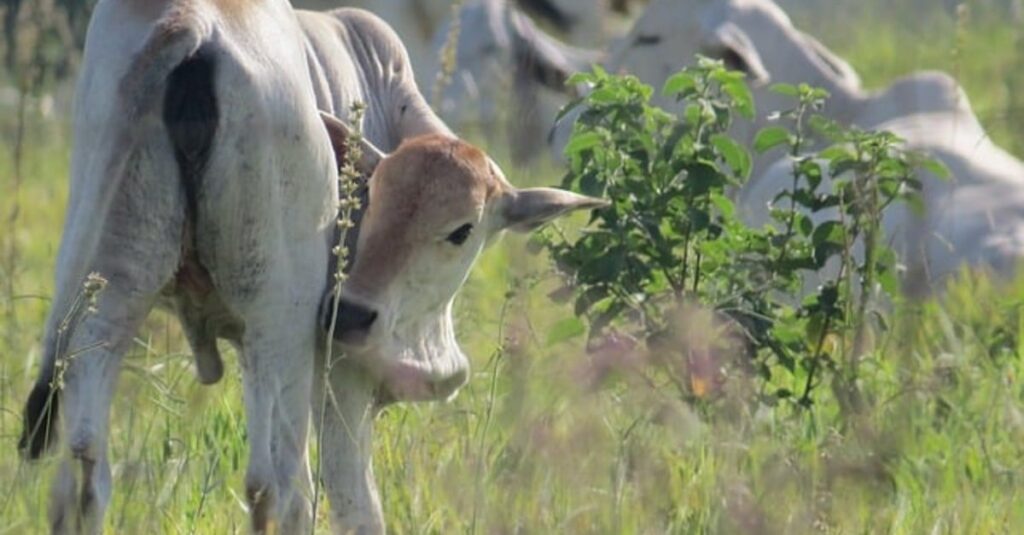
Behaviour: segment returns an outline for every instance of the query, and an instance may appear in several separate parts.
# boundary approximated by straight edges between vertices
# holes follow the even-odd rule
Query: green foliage
[[[754,115],[753,101],[740,73],[727,71],[721,63],[700,57],[696,65],[669,78],[662,93],[678,100],[681,111],[678,117],[649,103],[653,90],[631,76],[613,76],[599,69],[576,77],[574,82],[592,84],[593,92],[571,106],[585,105],[565,151],[572,166],[562,186],[611,199],[611,207],[596,212],[580,239],[572,241],[557,231],[546,234],[545,245],[573,287],[576,313],[588,320],[591,339],[623,330],[647,342],[649,348],[697,367],[695,354],[707,349],[679,339],[680,323],[695,321],[684,304],[698,303],[716,313],[710,329],[730,334],[714,344],[750,359],[761,378],[762,398],[770,403],[788,397],[807,407],[824,371],[833,372],[850,403],[859,403],[855,387],[858,361],[868,349],[873,328],[884,327],[884,313],[874,304],[879,293],[893,299],[899,292],[896,257],[883,238],[882,213],[895,202],[916,203],[921,184],[914,173],[920,165],[941,173],[940,164],[900,148],[900,139],[889,133],[843,129],[813,113],[822,107],[828,93],[808,86],[777,85],[773,90],[794,99],[793,108],[776,113],[776,124],[759,131],[753,144],[758,153],[785,148],[792,162],[792,183],[782,187],[771,204],[771,225],[754,229],[743,223],[730,195],[748,179],[752,160],[747,149],[727,135],[735,114],[748,119]],[[702,397],[706,386],[692,378],[683,395]],[[827,148],[810,154],[804,149],[824,142]]]

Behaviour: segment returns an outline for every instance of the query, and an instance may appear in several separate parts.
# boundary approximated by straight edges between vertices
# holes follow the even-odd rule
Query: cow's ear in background
[[[600,208],[609,205],[608,200],[590,197],[559,189],[549,188],[529,188],[510,191],[504,194],[500,202],[500,215],[503,219],[501,227],[520,232],[524,232],[532,230],[551,220],[576,210]]]
[[[513,10],[508,12],[508,26],[516,72],[515,75],[518,82],[531,80],[554,91],[570,92],[574,89],[567,86],[566,81],[573,73],[590,70],[594,64],[601,62],[604,56],[603,52],[574,47],[566,44],[542,31],[527,16]]]
[[[344,162],[348,150],[351,133],[350,127],[338,118],[326,112],[321,111],[320,116],[326,128],[339,169]],[[360,142],[362,153],[357,165],[358,171],[366,176],[370,176],[384,156],[383,152],[363,138]]]
[[[704,53],[713,58],[723,60],[728,68],[744,72],[752,85],[764,85],[770,81],[770,76],[753,44],[745,32],[733,23],[727,22],[716,26],[709,31],[702,47]]]
[[[809,60],[827,77],[833,80],[837,86],[851,88],[861,88],[861,80],[855,69],[847,62],[835,54],[816,39],[810,35],[799,33],[799,39],[804,48],[809,51]]]

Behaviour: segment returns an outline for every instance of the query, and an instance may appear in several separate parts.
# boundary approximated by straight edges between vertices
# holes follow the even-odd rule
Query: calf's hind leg
[[[51,522],[55,533],[101,533],[104,512],[111,496],[111,479],[107,453],[109,414],[121,362],[138,328],[177,269],[184,216],[182,193],[177,177],[167,176],[166,169],[173,169],[173,164],[153,156],[168,153],[159,136],[144,135],[142,139],[157,140],[130,153],[123,167],[113,172],[118,188],[107,210],[99,213],[74,212],[68,216],[75,224],[86,225],[99,221],[95,231],[99,236],[94,246],[84,247],[65,236],[61,252],[61,262],[72,262],[83,270],[60,281],[54,303],[63,308],[73,301],[87,272],[96,272],[107,280],[106,286],[98,295],[94,312],[83,315],[77,325],[71,325],[60,344],[55,376],[62,387],[58,395],[61,399],[64,460],[52,489]],[[55,310],[50,317],[49,332],[55,332],[67,311]]]
[[[295,304],[282,295],[257,307],[252,307],[254,314],[243,314],[246,327],[241,350],[246,417],[250,454],[246,477],[246,487],[253,532],[266,534],[273,523],[279,523],[279,533],[299,533],[307,529],[310,518],[307,453],[309,408],[315,328],[315,302]]]
[[[103,516],[111,495],[111,475],[107,457],[110,409],[123,356],[128,349],[139,326],[150,310],[163,283],[170,278],[175,263],[172,257],[164,269],[150,271],[140,278],[110,268],[106,287],[99,296],[95,312],[83,316],[80,323],[73,327],[60,359],[56,379],[62,387],[59,393],[63,415],[64,458],[52,489],[50,517],[54,533],[102,533]],[[154,252],[159,253],[161,248],[155,245]]]
[[[123,354],[127,349],[140,322],[150,308],[152,297],[126,292],[116,284],[110,284],[100,297],[97,313],[84,317],[71,335],[62,358],[63,371],[59,365],[56,379],[64,386],[59,393],[64,410],[63,427],[65,454],[51,492],[50,520],[54,533],[102,533],[103,516],[111,495],[111,476],[107,454],[108,424],[111,403]]]

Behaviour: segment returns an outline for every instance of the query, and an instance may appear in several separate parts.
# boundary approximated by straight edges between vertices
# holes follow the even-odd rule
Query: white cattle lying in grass
[[[285,0],[153,0],[100,0],[91,21],[77,95],[70,201],[58,259],[55,294],[46,329],[41,375],[27,402],[20,450],[35,459],[56,439],[58,401],[64,408],[62,432],[65,456],[51,490],[52,531],[100,533],[112,489],[107,447],[109,413],[122,357],[154,304],[175,309],[195,354],[200,381],[215,383],[224,373],[215,340],[224,338],[239,348],[250,453],[245,484],[253,531],[262,533],[275,523],[282,534],[308,531],[311,494],[307,442],[311,390],[324,382],[314,379],[314,362],[325,346],[316,322],[327,278],[337,204],[335,153],[344,148],[345,128],[336,118],[318,115],[317,108],[343,111],[355,100],[368,104],[363,128],[368,139],[394,152],[385,159],[368,143],[360,166],[369,173],[371,203],[363,220],[355,262],[341,302],[337,333],[352,356],[333,368],[328,382],[334,393],[323,426],[324,479],[339,532],[380,532],[383,525],[372,477],[369,445],[372,415],[379,401],[447,397],[466,379],[466,364],[452,333],[450,303],[485,241],[503,228],[529,228],[570,210],[601,205],[600,201],[552,189],[515,190],[484,154],[453,137],[418,93],[403,46],[384,23],[361,11],[295,14]],[[70,314],[87,275],[96,271],[108,280],[92,314]]]
[[[906,139],[908,148],[928,151],[952,169],[953,179],[946,183],[923,172],[925,204],[929,215],[922,221],[900,208],[893,210],[885,223],[896,248],[904,251],[914,273],[928,273],[930,280],[950,272],[965,262],[1008,268],[1024,253],[1024,221],[1016,200],[1024,196],[1024,164],[992,143],[972,111],[965,93],[951,76],[935,72],[916,73],[900,79],[881,91],[864,91],[855,70],[813,38],[795,28],[783,11],[771,0],[657,0],[651,3],[627,37],[610,51],[607,68],[612,72],[627,71],[659,90],[668,77],[692,61],[697,52],[724,60],[728,66],[744,71],[751,83],[759,115],[752,122],[736,120],[731,133],[750,147],[755,133],[768,124],[767,114],[792,106],[792,101],[768,90],[770,83],[806,83],[829,90],[831,97],[822,113],[840,123],[868,129],[889,130]],[[748,221],[757,225],[768,221],[768,201],[791,184],[788,161],[774,163],[777,153],[756,157],[751,180],[740,196]],[[553,145],[562,147],[571,129],[571,116],[553,131]],[[672,109],[674,103],[659,95],[658,104]]]
[[[944,163],[952,173],[947,182],[922,171],[924,215],[915,213],[905,204],[897,203],[887,208],[883,221],[888,240],[900,256],[907,270],[905,277],[906,289],[913,294],[928,293],[942,278],[955,272],[964,264],[987,267],[1004,274],[1012,273],[1019,259],[1024,257],[1024,164],[991,142],[972,113],[943,112],[914,114],[877,124],[873,128],[892,132],[906,139],[908,147],[924,151]],[[790,158],[784,158],[776,162],[740,192],[739,204],[744,208],[744,217],[751,225],[769,222],[769,208],[775,196],[792,182]],[[835,209],[816,213],[813,218],[816,224],[839,218]],[[821,188],[828,188],[831,181],[827,177]]]

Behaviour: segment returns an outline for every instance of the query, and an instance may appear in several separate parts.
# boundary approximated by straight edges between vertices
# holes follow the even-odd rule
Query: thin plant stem
[[[322,443],[323,431],[329,396],[336,406],[330,384],[330,378],[334,363],[333,344],[340,303],[342,286],[346,276],[345,270],[349,255],[349,251],[345,244],[348,233],[355,225],[352,219],[354,212],[361,208],[360,201],[356,193],[360,174],[355,166],[361,157],[361,124],[365,106],[357,102],[352,105],[351,123],[352,131],[350,138],[346,140],[344,159],[338,179],[339,191],[339,215],[337,219],[338,237],[332,252],[337,258],[336,269],[332,276],[332,303],[324,343],[323,381],[319,409],[316,441],[318,446]],[[323,451],[319,451],[315,465],[314,476],[314,493],[312,503],[312,520],[310,524],[310,535],[315,533],[317,516],[320,500],[320,478],[322,470]]]

